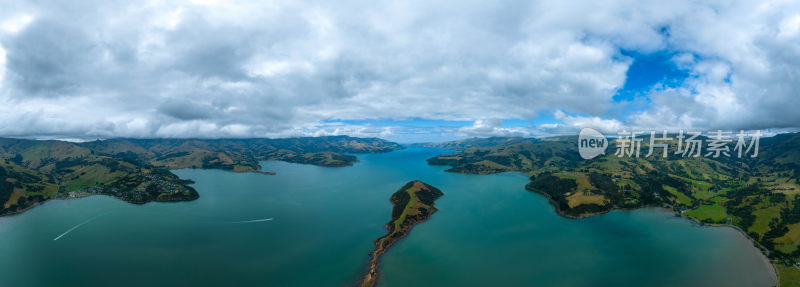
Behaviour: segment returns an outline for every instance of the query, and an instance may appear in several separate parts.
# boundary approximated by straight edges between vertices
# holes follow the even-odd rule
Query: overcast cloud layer
[[[587,124],[612,133],[623,127],[726,129],[797,128],[800,124],[800,4],[796,1],[635,1],[448,1],[260,1],[246,2],[220,1],[0,1],[0,136],[77,138],[140,137],[266,137],[336,134],[393,138],[398,133],[449,133],[456,136],[514,135],[537,136],[567,131]],[[671,55],[670,62],[690,75],[677,85],[656,85],[629,101],[614,101],[614,95],[625,85],[629,68],[635,57],[625,55],[663,53]],[[381,119],[403,120],[412,119],[474,122],[462,128],[417,128],[349,123],[353,121]],[[541,116],[552,120],[530,126],[503,127],[501,119],[535,119]]]

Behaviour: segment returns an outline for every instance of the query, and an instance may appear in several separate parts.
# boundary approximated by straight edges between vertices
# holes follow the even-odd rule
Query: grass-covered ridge
[[[413,226],[426,220],[437,210],[434,206],[434,201],[443,195],[439,189],[417,180],[409,182],[392,195],[390,199],[393,206],[391,219],[386,225],[388,234],[374,241],[375,250],[370,253],[371,259],[368,272],[363,279],[361,286],[363,287],[376,285],[377,279],[378,261],[381,255],[385,253],[387,249],[410,232]]]
[[[519,143],[489,147],[471,147],[455,153],[441,155],[427,160],[430,164],[451,166],[448,172],[473,173],[478,174],[514,171],[525,173],[531,177],[527,189],[547,196],[562,215],[570,217],[583,217],[616,209],[652,206],[669,208],[680,214],[708,224],[730,224],[738,227],[769,250],[770,257],[787,262],[800,261],[800,134],[794,133],[762,138],[758,157],[740,159],[733,156],[689,158],[674,154],[676,142],[670,144],[669,157],[662,158],[658,148],[655,156],[644,158],[648,151],[649,136],[643,137],[641,158],[617,157],[613,155],[615,148],[613,140],[605,155],[589,160],[580,159],[577,149],[577,137],[533,139]]]
[[[358,159],[345,153],[376,153],[394,151],[402,148],[399,144],[375,138],[357,138],[345,136],[329,136],[327,137],[311,137],[276,139],[255,138],[250,139],[118,139],[89,142],[80,144],[99,153],[146,162],[155,166],[171,168],[214,168],[238,171],[254,171],[259,169],[258,160],[274,160],[334,167],[351,165]]]
[[[197,192],[189,186],[190,181],[180,179],[168,169],[191,168],[208,168],[228,170],[236,172],[260,172],[259,160],[275,160],[335,167],[352,165],[358,158],[342,153],[365,153],[386,152],[402,148],[398,144],[379,139],[337,136],[329,137],[274,139],[228,139],[212,140],[190,139],[117,139],[77,143],[61,141],[44,141],[0,138],[0,215],[19,212],[50,199],[80,197],[95,194],[107,194],[129,202],[140,203],[160,201],[192,200],[198,198]]]
[[[171,201],[197,199],[198,193],[188,185],[190,181],[182,180],[167,170],[122,158],[99,154],[88,148],[72,143],[57,141],[39,141],[8,139],[0,139],[0,215],[19,212],[49,199],[60,198],[80,197],[93,194],[106,194],[134,203],[144,203],[150,201]]]

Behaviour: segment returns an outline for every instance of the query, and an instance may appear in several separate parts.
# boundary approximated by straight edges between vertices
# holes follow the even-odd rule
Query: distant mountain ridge
[[[180,179],[168,169],[191,168],[207,168],[228,170],[236,172],[259,172],[259,160],[276,160],[332,167],[348,166],[357,161],[356,157],[345,153],[379,153],[402,149],[399,144],[375,138],[357,138],[344,136],[274,139],[113,139],[79,143],[51,140],[33,140],[0,138],[0,215],[20,212],[34,205],[51,199],[77,197],[95,194],[107,194],[132,203],[142,203],[153,201],[193,200],[199,197],[196,191],[188,185],[192,182]]]
[[[575,166],[580,159],[576,151],[577,137],[573,139],[533,139],[509,138],[505,140],[496,137],[486,141],[478,141],[477,147],[470,147],[456,153],[441,155],[427,160],[430,165],[443,165],[452,166],[449,172],[484,174],[512,171],[528,172],[557,163],[561,166]],[[468,146],[463,142],[458,142],[458,146]],[[488,143],[498,143],[492,146]],[[449,146],[445,142],[442,146]]]
[[[430,147],[462,151],[470,148],[483,147],[493,147],[503,145],[508,145],[526,142],[535,142],[538,140],[534,138],[512,137],[490,137],[484,138],[474,137],[472,138],[452,141],[440,142],[433,142],[409,144],[409,146],[416,147]]]
[[[245,139],[117,139],[89,142],[79,144],[101,153],[123,157],[128,157],[147,162],[156,166],[162,166],[170,168],[217,168],[238,171],[253,171],[259,169],[258,160],[280,160],[289,162],[310,164],[333,167],[353,165],[357,158],[342,153],[379,153],[402,149],[399,144],[376,138],[358,138],[346,136],[327,136],[325,137],[309,137],[274,139],[259,138]]]

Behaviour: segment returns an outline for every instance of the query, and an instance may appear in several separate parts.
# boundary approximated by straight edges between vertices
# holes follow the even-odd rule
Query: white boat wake
[[[101,214],[88,219],[80,223],[69,229],[60,235],[54,238],[53,241],[57,241],[58,240],[69,233],[82,226],[100,217],[101,216],[108,214],[109,213],[103,213],[105,214]]]
[[[272,218],[266,218],[262,219],[248,220],[241,221],[229,222],[232,223],[253,223],[260,222],[271,221],[274,219]]]

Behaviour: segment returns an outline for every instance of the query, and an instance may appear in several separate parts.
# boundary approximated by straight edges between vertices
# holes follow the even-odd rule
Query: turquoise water
[[[379,286],[768,286],[775,277],[748,240],[733,229],[701,227],[660,210],[621,211],[581,220],[560,218],[542,196],[523,190],[528,178],[521,174],[469,175],[445,173],[443,167],[427,166],[425,159],[445,151],[426,148],[412,148],[387,154],[359,155],[361,162],[350,168],[328,168],[271,161],[263,162],[264,170],[278,172],[276,176],[234,173],[217,170],[177,170],[178,176],[195,180],[200,199],[193,202],[130,204],[103,195],[76,200],[49,202],[19,215],[0,218],[0,286],[353,286],[365,270],[373,240],[383,235],[392,208],[387,198],[409,180],[418,179],[438,187],[446,194],[435,203],[439,211],[390,249],[381,260]]]

